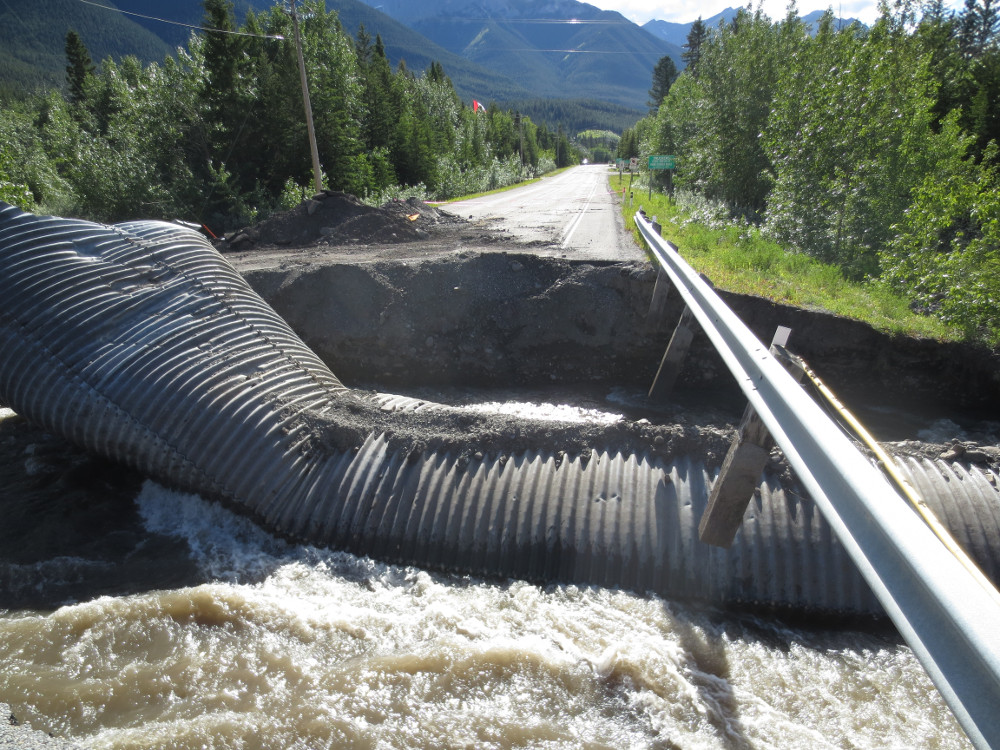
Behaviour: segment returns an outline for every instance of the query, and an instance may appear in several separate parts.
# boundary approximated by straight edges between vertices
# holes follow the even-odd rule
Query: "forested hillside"
[[[855,26],[838,29],[828,13],[814,35],[795,13],[775,24],[760,12],[741,11],[730,23],[711,30],[684,50],[688,65],[669,90],[658,110],[623,136],[618,155],[674,154],[678,164],[674,185],[722,208],[726,215],[783,243],[788,248],[838,265],[846,276],[885,283],[909,295],[915,307],[964,328],[969,337],[1000,344],[1000,178],[997,143],[1000,138],[1000,45],[997,8],[988,0],[969,0],[963,13],[950,14],[939,0],[931,0],[918,19],[911,11],[887,11],[870,30]]]
[[[33,210],[112,221],[136,217],[188,218],[223,230],[300,201],[313,182],[291,18],[277,7],[248,16],[241,35],[211,33],[192,37],[189,47],[146,66],[133,57],[93,65],[83,36],[66,48],[70,70],[66,96],[59,92],[23,99],[8,98],[0,112],[0,198]],[[361,31],[353,38],[320,2],[306,2],[301,24],[318,148],[326,186],[378,201],[406,186],[419,195],[445,197],[498,187],[577,160],[567,136],[493,106],[473,108],[460,100],[440,63],[422,72],[389,65],[381,39]],[[227,0],[206,0],[205,27],[234,31],[237,23]]]
[[[425,70],[433,62],[439,62],[445,67],[457,91],[466,99],[473,97],[501,102],[529,95],[527,83],[513,80],[503,67],[487,68],[465,59],[432,42],[379,10],[357,0],[325,0],[326,11],[335,11],[343,28],[347,33],[356,34],[362,24],[372,36],[381,35],[387,57],[394,68],[402,60],[412,70]],[[117,0],[117,6],[124,10],[148,16],[161,17],[168,14],[171,19],[190,24],[198,24],[204,12],[203,0],[172,0],[167,11],[160,0]],[[170,42],[172,46],[185,45],[191,29],[133,16],[134,21]],[[236,0],[233,4],[236,21],[243,22],[248,12],[268,12],[276,0]]]
[[[560,125],[569,133],[577,133],[581,131],[591,129],[612,130],[619,134],[634,125],[643,115],[645,111],[611,103],[591,100],[580,100],[549,98],[533,98],[509,101],[504,106],[527,115],[535,122]]]
[[[130,53],[145,62],[162,59],[171,49],[163,40],[118,14],[88,6],[76,0],[47,0],[43,3],[32,0],[5,0],[0,5],[0,90],[11,90],[18,93],[39,91],[62,86],[65,76],[64,40],[68,31],[74,30],[85,38],[92,55],[98,60],[108,56],[118,59]]]

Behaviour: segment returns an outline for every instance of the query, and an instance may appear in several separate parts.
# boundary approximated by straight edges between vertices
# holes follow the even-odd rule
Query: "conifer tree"
[[[240,57],[243,50],[243,42],[242,37],[228,33],[236,30],[236,26],[233,4],[230,0],[203,0],[206,13],[203,24],[207,28],[217,30],[222,33],[208,33],[205,38],[204,51],[205,66],[208,77],[208,92],[209,102],[221,106],[237,86]]]
[[[652,87],[649,92],[650,100],[648,104],[651,113],[658,109],[678,74],[676,66],[672,58],[665,56],[659,60],[654,68],[652,78]]]
[[[978,59],[983,55],[991,44],[995,42],[1000,22],[1000,13],[992,0],[966,0],[965,8],[961,16],[959,32],[960,43],[964,54],[970,59]]]
[[[244,43],[243,38],[226,32],[236,31],[236,25],[232,2],[228,0],[204,0],[205,14],[203,22],[205,28],[219,30],[205,34],[203,46],[205,77],[203,100],[207,108],[208,130],[215,134],[211,148],[212,155],[221,158],[230,151],[242,119],[239,91],[240,76],[239,71]]]
[[[701,59],[702,47],[707,40],[708,36],[708,30],[700,16],[692,25],[688,33],[681,57],[686,65],[686,71],[690,73],[693,77],[697,78],[699,74],[699,64]]]
[[[77,105],[82,103],[85,97],[85,86],[87,79],[95,73],[95,67],[84,43],[75,31],[71,30],[66,35],[65,44],[67,84],[70,104]]]
[[[364,104],[363,139],[367,150],[386,149],[391,147],[400,112],[400,105],[393,82],[393,73],[385,52],[384,44],[380,35],[376,36],[374,47],[364,44],[361,35],[364,30],[363,26],[359,31],[357,46],[359,53],[358,59],[363,89],[362,95]]]
[[[367,32],[364,23],[360,23],[356,40],[355,47],[359,65],[364,68],[371,64],[372,56],[372,41],[370,36]]]

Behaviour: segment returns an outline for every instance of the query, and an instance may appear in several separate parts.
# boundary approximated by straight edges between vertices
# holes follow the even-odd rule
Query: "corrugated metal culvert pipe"
[[[0,398],[23,416],[93,452],[123,462],[166,484],[224,502],[279,534],[390,561],[483,575],[602,585],[725,604],[749,603],[823,612],[878,613],[880,607],[814,506],[767,473],[731,550],[710,547],[697,541],[697,527],[714,474],[689,435],[668,431],[657,441],[646,427],[600,429],[583,440],[569,428],[514,420],[494,421],[459,410],[347,389],[200,235],[172,224],[142,221],[109,226],[53,217],[36,217],[0,203]],[[1000,573],[1000,526],[995,473],[925,461],[905,465],[931,505],[963,504],[956,534],[994,580]],[[962,494],[939,490],[960,485]]]

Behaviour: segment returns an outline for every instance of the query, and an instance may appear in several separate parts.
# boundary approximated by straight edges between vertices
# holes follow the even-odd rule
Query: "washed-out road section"
[[[645,260],[645,255],[626,232],[617,200],[610,190],[607,165],[583,165],[571,168],[554,176],[523,187],[444,205],[444,209],[487,228],[507,232],[516,241],[533,245],[537,254],[559,256],[574,260]]]

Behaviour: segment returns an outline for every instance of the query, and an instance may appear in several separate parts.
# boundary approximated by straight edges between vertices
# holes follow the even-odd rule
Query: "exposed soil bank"
[[[656,273],[651,263],[577,261],[550,245],[513,243],[498,233],[412,199],[372,209],[346,194],[321,194],[288,213],[236,234],[219,245],[245,277],[346,383],[376,383],[385,388],[419,385],[525,386],[539,384],[607,383],[642,387],[651,383],[682,306],[678,295],[672,295],[662,321],[646,320]],[[793,329],[790,347],[846,400],[940,412],[973,411],[981,418],[1000,419],[1000,355],[985,349],[879,333],[866,324],[824,313],[776,304],[760,297],[719,293],[761,340],[768,343],[779,324]],[[704,336],[697,336],[678,383],[678,390],[736,391],[734,380]]]
[[[664,320],[647,322],[647,311],[656,274],[651,265],[639,263],[598,263],[505,252],[465,252],[446,257],[385,261],[345,262],[341,257],[244,271],[245,277],[347,384],[376,382],[387,388],[416,385],[526,386],[547,383],[606,383],[641,387],[651,383],[682,306],[678,295],[672,295]],[[983,418],[1000,416],[1000,358],[990,352],[967,346],[881,334],[864,324],[824,313],[777,305],[761,298],[721,293],[723,297],[763,342],[768,342],[779,324],[793,328],[790,348],[801,356],[845,399],[924,409],[935,406],[942,414],[955,410],[977,410]],[[680,378],[679,389],[736,390],[734,380],[705,337],[697,336]]]

